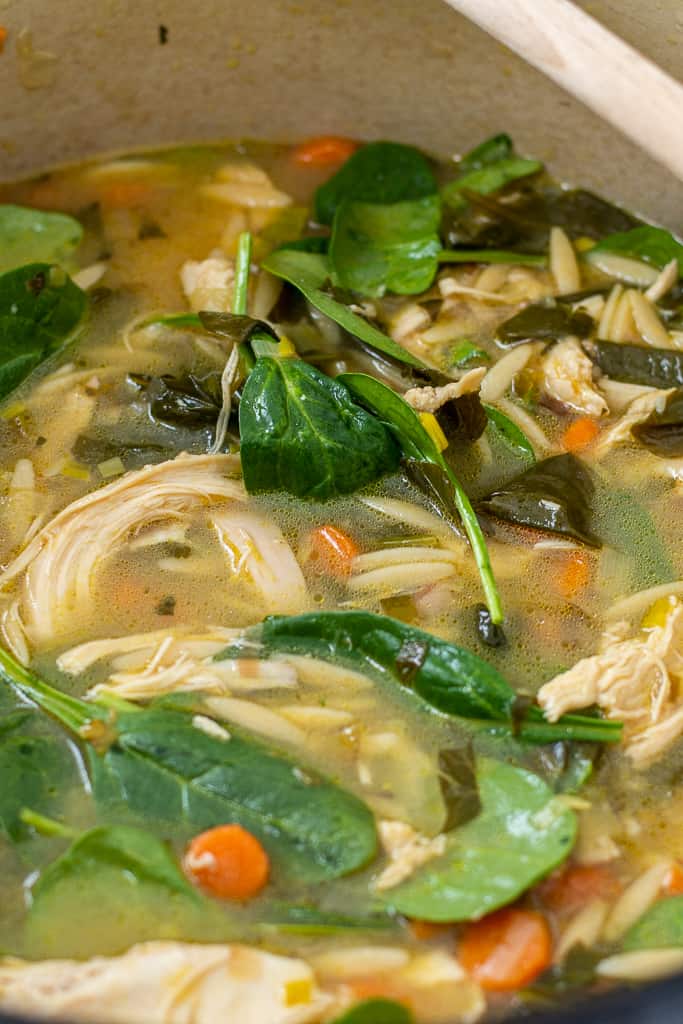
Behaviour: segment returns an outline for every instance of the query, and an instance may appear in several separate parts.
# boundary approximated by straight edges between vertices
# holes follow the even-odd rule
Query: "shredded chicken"
[[[236,464],[231,456],[182,455],[173,460],[132,472],[70,504],[41,529],[0,575],[0,588],[4,589],[23,575],[20,612],[29,640],[38,644],[53,642],[79,608],[84,608],[92,601],[97,566],[123,542],[155,522],[178,519],[197,508],[214,502],[245,499],[242,483],[228,476]]]
[[[207,310],[221,312],[229,310],[232,299],[235,271],[233,261],[228,259],[221,250],[215,250],[208,258],[202,261],[187,261],[181,268],[180,273],[183,290],[193,311]]]
[[[576,339],[571,338],[555,344],[543,361],[544,391],[550,397],[556,399],[573,411],[592,416],[598,417],[608,412],[608,407],[604,398],[597,389],[593,381],[593,363],[584,352]]]
[[[112,1024],[214,1024],[219,1021],[252,1024],[314,1024],[334,1008],[334,997],[321,990],[310,967],[300,959],[278,956],[242,945],[204,945],[175,942],[153,942],[136,945],[121,956],[109,958],[98,957],[87,961],[53,960],[32,963],[12,960],[0,964],[0,1005],[5,1011],[31,1014],[43,1019],[64,1019]]]
[[[404,394],[404,398],[416,411],[434,413],[449,401],[477,391],[487,371],[485,367],[477,367],[467,372],[458,380],[439,387],[430,387],[430,386],[411,388]]]
[[[379,875],[374,884],[375,889],[382,891],[393,887],[402,882],[428,861],[444,854],[446,846],[446,836],[442,834],[429,838],[419,833],[405,822],[385,820],[379,822],[378,828],[381,840],[391,862]]]
[[[581,660],[570,670],[561,674],[542,687],[538,695],[539,703],[550,721],[556,721],[563,714],[597,704],[605,711],[608,717],[625,723],[623,741],[627,754],[640,766],[650,763],[683,735],[683,604],[676,602],[663,625],[652,628],[646,634],[629,639],[616,640],[611,636],[602,653]]]
[[[605,454],[617,444],[632,440],[632,427],[647,420],[650,415],[656,411],[661,413],[665,408],[668,399],[675,389],[660,389],[652,388],[641,394],[632,401],[625,412],[617,422],[601,436],[595,451],[596,456]]]

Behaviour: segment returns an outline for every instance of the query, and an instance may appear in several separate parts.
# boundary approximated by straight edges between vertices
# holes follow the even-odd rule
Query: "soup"
[[[1,589],[0,850],[2,865],[0,1007],[57,1017],[107,1021],[355,1022],[464,1022],[495,1018],[683,968],[683,836],[680,831],[683,644],[678,522],[683,471],[683,245],[671,234],[585,190],[562,186],[500,134],[458,159],[439,163],[408,146],[325,138],[294,146],[251,144],[174,149],[85,164],[0,188]]]

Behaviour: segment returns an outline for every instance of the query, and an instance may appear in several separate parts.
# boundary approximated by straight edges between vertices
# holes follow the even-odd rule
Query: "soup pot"
[[[443,156],[465,150],[478,139],[501,130],[511,132],[520,150],[542,158],[557,177],[582,183],[677,231],[683,229],[683,184],[545,78],[437,0],[283,0],[198,0],[190,5],[183,0],[102,0],[95,4],[74,0],[0,0],[0,23],[9,31],[0,60],[0,180],[11,180],[62,163],[101,153],[167,144],[247,137],[286,141],[326,133],[412,142]],[[640,0],[583,0],[584,8],[675,75],[683,69],[683,17],[679,0],[645,4]],[[529,1009],[527,1018],[537,1024],[591,1022],[602,1024],[680,1024],[683,999],[682,976],[630,991],[595,997],[561,1013]]]

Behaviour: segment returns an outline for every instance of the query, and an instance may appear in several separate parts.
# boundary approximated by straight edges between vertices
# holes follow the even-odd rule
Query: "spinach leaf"
[[[373,815],[360,800],[286,758],[272,753],[260,742],[232,733],[229,740],[210,736],[193,725],[191,715],[166,709],[126,710],[124,701],[113,722],[108,711],[51,688],[0,648],[0,676],[81,738],[91,737],[88,747],[94,797],[98,806],[110,813],[130,814],[143,822],[154,820],[167,823],[187,838],[199,831],[223,822],[238,822],[260,839],[278,868],[304,882],[316,882],[346,874],[366,864],[376,854],[376,836]]]
[[[683,389],[679,389],[668,398],[666,405],[662,412],[653,411],[645,421],[632,427],[631,433],[642,445],[655,455],[665,458],[677,457],[683,455]]]
[[[543,166],[539,161],[512,156],[502,158],[497,161],[466,172],[445,186],[440,193],[445,204],[457,210],[467,205],[466,191],[470,191],[486,195],[497,191],[506,185],[521,178],[525,178],[542,170]]]
[[[629,583],[632,592],[676,580],[678,574],[651,514],[632,491],[612,486],[608,487],[598,480],[598,505],[601,514],[597,525],[604,543],[622,554],[630,562]]]
[[[414,1018],[411,1012],[404,1006],[393,1001],[382,998],[372,998],[359,1003],[339,1017],[335,1018],[330,1024],[414,1024]]]
[[[205,311],[200,311],[197,315],[201,325],[207,333],[219,338],[227,340],[235,344],[246,344],[256,336],[261,336],[265,335],[277,342],[279,340],[277,334],[269,324],[262,320],[255,319],[247,315],[223,312]]]
[[[364,203],[389,204],[418,199],[432,195],[437,191],[436,181],[427,160],[420,151],[413,147],[391,142],[380,142],[369,143],[356,151],[330,179],[317,190],[314,205],[316,219],[323,224],[331,224],[338,206],[345,200],[357,200]]]
[[[506,133],[499,133],[488,138],[466,153],[458,163],[458,169],[461,174],[468,173],[496,163],[513,155],[513,143],[511,137]]]
[[[354,402],[347,387],[299,359],[260,357],[243,390],[239,411],[242,463],[245,485],[249,493],[283,490],[299,497],[311,497],[323,500],[357,490],[398,467],[399,450],[387,427]]]
[[[661,269],[673,259],[678,261],[679,273],[683,273],[683,244],[669,232],[662,228],[646,225],[642,225],[629,230],[615,233],[604,238],[584,255],[587,260],[592,263],[602,254],[608,253],[641,260]]]
[[[0,205],[0,273],[37,261],[52,263],[61,262],[81,243],[83,230],[79,222],[70,216],[60,213],[46,212],[11,204]]]
[[[442,795],[446,809],[446,818],[442,830],[446,832],[464,824],[478,814],[481,809],[481,802],[476,775],[476,765],[474,753],[471,744],[465,747],[449,748],[440,751],[438,757],[439,777]]]
[[[358,373],[346,373],[338,378],[393,431],[406,457],[421,463],[430,463],[444,474],[448,481],[451,500],[455,505],[473,551],[485,594],[488,608],[495,623],[500,623],[503,618],[502,607],[485,540],[477,519],[466,493],[416,413],[408,403],[388,387],[371,376]]]
[[[477,504],[477,508],[498,518],[515,524],[571,537],[593,547],[601,547],[601,541],[591,533],[588,526],[589,510],[594,488],[591,476],[580,460],[569,453],[546,459],[532,466],[500,488],[480,500]]]
[[[68,744],[48,735],[34,735],[26,731],[33,712],[18,711],[0,721],[0,776],[2,783],[0,790],[0,833],[15,842],[25,839],[28,833],[20,815],[24,806],[31,806],[46,814],[52,813],[57,806],[60,791],[79,781],[79,772],[75,754]]]
[[[622,948],[626,951],[683,947],[683,896],[678,895],[666,898],[655,903],[629,930],[624,937]]]
[[[541,303],[529,305],[498,326],[496,333],[497,340],[504,345],[511,345],[532,340],[555,340],[571,334],[586,339],[594,330],[594,321],[589,315],[580,311],[575,312],[567,305],[557,302],[552,305]]]
[[[544,267],[547,263],[547,257],[543,254],[525,253],[508,250],[484,249],[464,249],[454,250],[442,249],[438,255],[438,263],[477,263],[526,265]]]
[[[496,439],[500,439],[513,454],[528,463],[534,463],[536,460],[533,446],[521,429],[508,417],[495,407],[485,404],[484,409],[489,422],[489,430]]]
[[[449,400],[443,404],[435,414],[438,422],[449,444],[447,451],[450,453],[454,446],[462,441],[471,442],[477,440],[484,432],[487,426],[488,420],[487,414],[477,392],[471,392]]]
[[[429,289],[438,268],[437,258],[441,248],[438,232],[440,217],[440,202],[437,194],[386,205],[347,200],[340,204],[335,215],[329,250],[329,261],[334,285],[371,297],[381,297],[387,290],[399,294],[413,294]]]
[[[189,374],[185,379],[164,374],[160,377],[151,377],[140,374],[129,374],[129,380],[143,393],[152,420],[174,426],[201,427],[214,427],[221,408],[221,391],[219,374],[215,373],[202,378]]]
[[[337,323],[345,330],[371,347],[411,366],[424,367],[420,361],[392,339],[322,289],[329,280],[330,272],[325,257],[314,253],[280,249],[270,254],[262,263],[262,268],[296,287],[314,307]]]
[[[683,353],[676,351],[645,346],[599,340],[585,344],[584,348],[591,359],[607,377],[622,382],[662,388],[683,387]]]
[[[33,263],[0,275],[0,398],[5,397],[34,369],[69,338],[82,318],[87,302],[85,293],[73,283],[61,268],[45,263]]]
[[[599,719],[582,716],[565,716],[554,724],[546,722],[537,707],[530,707],[521,717],[518,713],[518,699],[516,693],[494,667],[469,651],[385,615],[350,610],[308,613],[296,616],[272,616],[246,631],[246,641],[259,643],[267,653],[291,653],[347,665],[390,687],[399,686],[414,693],[431,707],[446,714],[476,721],[497,733],[515,733],[533,743],[545,743],[564,738],[592,741],[619,739],[620,726]],[[241,647],[226,648],[217,658],[234,657]]]
[[[443,856],[428,863],[407,880],[386,893],[387,902],[392,909],[408,916],[430,921],[443,922],[476,919],[514,900],[568,857],[574,842],[577,828],[575,814],[559,802],[548,786],[538,777],[529,772],[498,761],[483,759],[479,762],[477,777],[483,810],[476,818],[448,835],[446,852]]]
[[[458,369],[466,368],[474,364],[491,362],[491,358],[488,353],[476,345],[468,339],[464,338],[453,346],[449,354],[449,363],[451,367]]]

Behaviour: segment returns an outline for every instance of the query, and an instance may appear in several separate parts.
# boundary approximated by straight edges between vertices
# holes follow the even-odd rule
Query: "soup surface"
[[[625,981],[646,980],[683,967],[683,832],[680,827],[683,715],[683,591],[679,537],[683,470],[683,246],[674,236],[582,189],[560,186],[500,134],[458,159],[438,163],[409,146],[328,138],[290,147],[256,144],[174,149],[78,166],[0,188],[0,858],[0,1007],[88,1021],[238,1021],[242,1024],[451,1024],[512,1016]]]

